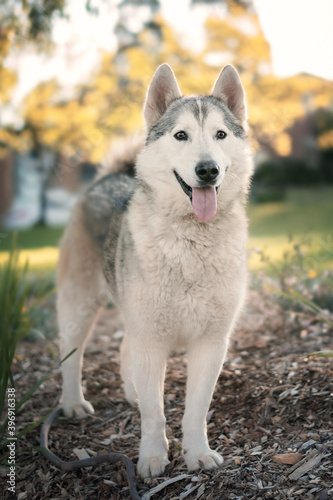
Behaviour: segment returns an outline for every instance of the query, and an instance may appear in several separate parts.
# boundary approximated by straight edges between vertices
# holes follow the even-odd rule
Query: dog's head
[[[181,202],[182,212],[186,214],[193,211],[199,221],[208,221],[214,218],[216,212],[238,193],[246,191],[252,167],[246,136],[246,109],[245,94],[237,71],[230,65],[224,68],[217,79],[210,96],[183,97],[171,67],[164,63],[157,70],[148,89],[144,110],[147,132],[146,146],[140,156],[137,167],[138,176],[154,191],[158,190],[159,198],[168,197],[171,204]]]

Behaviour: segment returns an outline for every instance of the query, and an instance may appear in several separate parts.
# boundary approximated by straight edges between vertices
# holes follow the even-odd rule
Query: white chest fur
[[[139,210],[135,211],[132,205],[132,216],[129,220],[129,229],[132,234],[136,258],[130,272],[135,274],[135,286],[128,286],[124,301],[128,304],[140,304],[140,311],[131,311],[131,317],[138,315],[146,317],[151,329],[157,329],[161,336],[174,336],[175,343],[186,344],[188,340],[204,333],[208,330],[215,332],[228,329],[239,309],[243,300],[246,283],[245,247],[246,235],[246,220],[238,217],[225,218],[219,225],[203,226],[187,221],[179,221],[170,226],[167,220],[145,215]],[[228,228],[230,224],[234,225],[233,232]]]

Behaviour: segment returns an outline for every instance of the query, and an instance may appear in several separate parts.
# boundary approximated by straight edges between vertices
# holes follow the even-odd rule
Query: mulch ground
[[[250,290],[247,308],[234,334],[227,361],[220,376],[207,419],[210,445],[222,453],[225,460],[223,467],[212,472],[200,471],[188,474],[181,454],[181,420],[184,409],[186,363],[182,353],[175,354],[169,362],[165,388],[165,407],[170,463],[162,477],[144,482],[137,476],[138,489],[142,498],[173,499],[314,499],[325,500],[333,498],[333,359],[308,356],[315,351],[333,348],[332,330],[306,314],[282,310],[269,293],[262,290]],[[59,419],[52,427],[49,438],[50,449],[64,460],[76,460],[77,449],[83,449],[91,456],[115,451],[126,454],[136,464],[138,457],[140,422],[138,409],[127,404],[121,388],[118,352],[123,326],[115,309],[108,309],[102,315],[86,351],[84,367],[84,380],[87,398],[95,407],[96,415],[81,423]],[[100,499],[117,500],[130,498],[124,465],[101,465],[95,468],[69,472],[60,471],[39,453],[39,428],[30,432],[16,443],[16,495],[18,499]],[[21,342],[14,368],[18,401],[50,369],[56,370],[16,415],[17,432],[37,421],[58,404],[61,380],[54,353],[57,349],[57,339],[49,343]],[[16,497],[5,489],[8,469],[0,468],[1,497],[5,499]],[[152,489],[173,477],[175,481],[153,494]]]

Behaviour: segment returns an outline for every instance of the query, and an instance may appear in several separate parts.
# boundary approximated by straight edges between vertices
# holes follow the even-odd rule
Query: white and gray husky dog
[[[94,412],[92,405],[84,398],[81,386],[81,375],[84,347],[97,315],[99,299],[106,287],[123,315],[126,333],[121,346],[121,372],[126,398],[130,403],[138,402],[142,423],[138,471],[142,477],[160,476],[168,463],[168,443],[166,438],[163,393],[166,364],[169,353],[180,347],[186,350],[188,368],[186,408],[182,422],[184,458],[189,470],[217,468],[223,461],[222,456],[208,446],[206,417],[215,385],[225,358],[229,337],[244,301],[247,274],[246,265],[247,222],[245,206],[252,169],[252,161],[246,133],[246,107],[244,90],[237,72],[232,66],[226,66],[220,74],[209,96],[183,97],[171,68],[164,64],[157,69],[148,90],[144,110],[147,133],[145,141],[128,142],[120,153],[116,152],[77,204],[61,244],[58,272],[58,312],[63,358],[76,347],[77,351],[63,363],[62,408],[67,417],[82,418]]]

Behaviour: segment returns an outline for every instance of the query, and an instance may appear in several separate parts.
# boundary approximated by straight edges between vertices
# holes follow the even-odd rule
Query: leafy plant
[[[16,348],[20,340],[33,330],[41,315],[42,311],[40,307],[41,301],[45,299],[47,295],[53,291],[50,287],[48,281],[34,283],[28,280],[28,262],[23,268],[18,265],[19,253],[15,246],[14,242],[7,262],[0,266],[0,308],[1,312],[0,321],[0,412],[2,411],[5,399],[8,382],[14,387],[14,382],[11,370]]]
[[[328,271],[320,275],[315,268],[309,269],[307,255],[311,249],[311,239],[303,237],[301,240],[295,242],[293,237],[289,236],[289,241],[291,245],[290,249],[284,253],[282,261],[272,262],[265,252],[260,252],[261,256],[261,260],[267,264],[268,273],[273,279],[273,285],[263,284],[266,289],[278,296],[279,302],[283,309],[297,311],[311,315],[311,319],[326,325],[333,330],[332,301],[333,282],[331,275]],[[333,351],[329,350],[326,350],[308,354],[312,357],[326,357],[333,358]],[[316,264],[315,259],[311,259],[312,264]]]
[[[326,323],[330,328],[333,328],[333,320],[332,316],[329,311],[322,308],[312,300],[309,299],[309,298],[293,289],[290,289],[288,292],[280,290],[276,288],[267,285],[264,287],[286,300],[290,302],[294,302],[298,303],[301,307],[306,309],[310,311],[314,316],[316,320],[322,323]],[[310,357],[315,358],[323,358],[321,357],[333,358],[333,350],[324,350],[322,351],[314,352],[309,354]]]
[[[318,306],[317,304],[308,298],[304,295],[298,292],[293,289],[291,289],[287,292],[279,290],[273,287],[266,286],[266,288],[278,295],[289,300],[294,301],[307,308],[315,314],[317,319],[325,323],[333,329],[333,320],[330,316],[327,311]]]
[[[314,357],[312,358],[322,357],[326,357],[333,358],[333,351],[331,350],[327,350],[325,351],[320,351],[309,354],[309,356]]]
[[[15,407],[15,413],[19,410],[25,402],[29,400],[30,398],[47,379],[53,374],[55,369],[51,369],[28,391],[18,403]],[[37,421],[33,423],[16,434],[15,438],[18,439],[24,436],[31,431],[37,427],[49,416],[51,412]],[[0,428],[0,451],[6,448],[7,444],[11,442],[3,439],[8,423],[8,419],[7,417]],[[58,363],[59,366],[71,356],[76,350],[75,348],[63,359]],[[6,463],[7,454],[0,460],[0,462]]]

